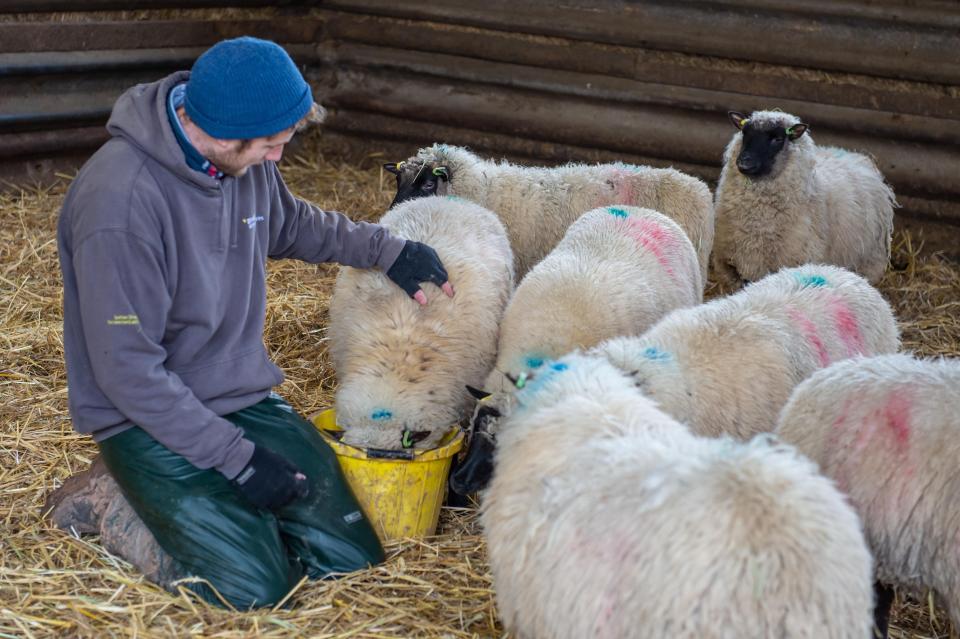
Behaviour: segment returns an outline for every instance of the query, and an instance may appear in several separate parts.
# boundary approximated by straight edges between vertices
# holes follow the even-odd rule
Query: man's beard
[[[226,151],[222,153],[213,153],[207,159],[219,170],[225,174],[235,177],[243,177],[252,164],[242,164],[240,158],[240,154],[235,151]]]

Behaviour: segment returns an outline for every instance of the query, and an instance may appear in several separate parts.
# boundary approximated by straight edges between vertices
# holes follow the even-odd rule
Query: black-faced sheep
[[[921,595],[931,588],[948,610],[955,629],[960,627],[960,430],[960,360],[919,360],[903,354],[848,360],[818,372],[796,388],[780,416],[776,434],[811,458],[845,492],[864,523],[867,539],[875,555],[879,580]]]
[[[434,192],[444,193],[470,199],[495,212],[506,227],[514,253],[517,278],[521,278],[559,242],[569,225],[584,213],[597,207],[627,205],[653,209],[673,219],[685,232],[697,251],[704,283],[713,240],[714,215],[711,194],[707,186],[698,179],[673,169],[663,169],[619,163],[598,165],[572,164],[553,168],[529,167],[483,159],[461,147],[439,144],[420,150],[417,155],[397,165],[385,165],[397,175],[398,191],[394,203]]]
[[[497,418],[509,412],[515,380],[530,375],[547,360],[555,359],[575,349],[591,347],[610,337],[640,334],[670,311],[702,302],[702,284],[696,252],[680,226],[659,212],[633,207],[619,206],[599,208],[585,214],[570,226],[560,243],[523,278],[507,307],[501,325],[496,363],[482,388],[492,394],[479,404],[473,420],[473,435],[467,458],[452,477],[451,486],[458,494],[468,494],[483,488],[489,480]]]
[[[469,416],[472,403],[463,386],[480,386],[495,361],[499,323],[514,285],[513,258],[504,228],[494,214],[474,203],[450,197],[436,196],[403,203],[390,211],[379,221],[397,236],[426,243],[436,250],[457,293],[450,299],[434,286],[424,286],[429,303],[421,307],[379,271],[342,267],[330,303],[329,345],[339,384],[335,399],[338,421],[345,427],[344,442],[351,445],[387,449],[434,447],[451,426]]]
[[[610,339],[593,350],[634,377],[638,387],[664,410],[700,435],[715,436],[726,434],[742,439],[773,430],[778,414],[796,385],[814,372],[837,361],[855,356],[893,353],[899,349],[899,333],[892,310],[881,294],[859,275],[827,264],[784,269],[755,282],[733,295],[692,308],[673,311],[641,336]]]
[[[889,260],[895,198],[873,161],[865,155],[838,148],[817,146],[807,132],[808,126],[793,115],[776,111],[756,111],[748,117],[731,111],[732,123],[739,129],[725,150],[723,167],[716,193],[716,233],[712,264],[719,281],[731,289],[784,267],[813,263],[830,263],[858,272],[874,284],[883,276]]]
[[[599,359],[572,355],[547,364],[517,397],[518,409],[504,423],[493,481],[482,502],[482,517],[499,612],[507,630],[522,639],[624,639],[636,637],[747,639],[869,639],[872,629],[872,560],[856,515],[830,480],[818,474],[814,465],[790,448],[761,437],[745,445],[728,439],[697,438],[640,394],[625,375]]]

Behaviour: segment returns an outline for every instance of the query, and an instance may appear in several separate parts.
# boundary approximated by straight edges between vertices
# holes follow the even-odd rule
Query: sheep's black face
[[[759,178],[770,174],[778,156],[789,142],[797,139],[804,133],[807,128],[805,124],[797,124],[788,128],[774,125],[757,126],[741,114],[734,112],[730,112],[731,121],[742,131],[742,140],[741,149],[736,161],[737,168],[743,175],[753,178]]]
[[[397,185],[397,193],[389,208],[408,200],[429,196],[442,192],[441,187],[451,179],[447,167],[433,167],[425,163],[418,166],[402,162],[397,164],[393,163],[384,164],[384,169],[396,175]]]
[[[469,495],[485,488],[491,479],[493,471],[493,461],[496,448],[496,437],[488,431],[490,422],[500,417],[500,413],[495,407],[481,406],[477,413],[473,425],[473,432],[465,458],[450,478],[450,488],[459,495]]]

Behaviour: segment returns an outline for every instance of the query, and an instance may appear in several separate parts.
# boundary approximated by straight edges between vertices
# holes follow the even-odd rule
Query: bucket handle
[[[367,448],[365,452],[370,459],[387,459],[414,460],[414,454],[412,451],[383,449],[371,448]]]

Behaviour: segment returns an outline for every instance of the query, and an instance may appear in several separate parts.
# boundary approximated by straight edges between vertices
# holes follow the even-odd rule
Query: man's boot
[[[44,510],[58,528],[77,534],[88,533],[99,533],[101,544],[105,550],[126,560],[139,570],[151,581],[169,589],[171,581],[183,576],[174,559],[161,548],[152,534],[126,500],[99,455],[89,469],[70,477],[48,497]]]

